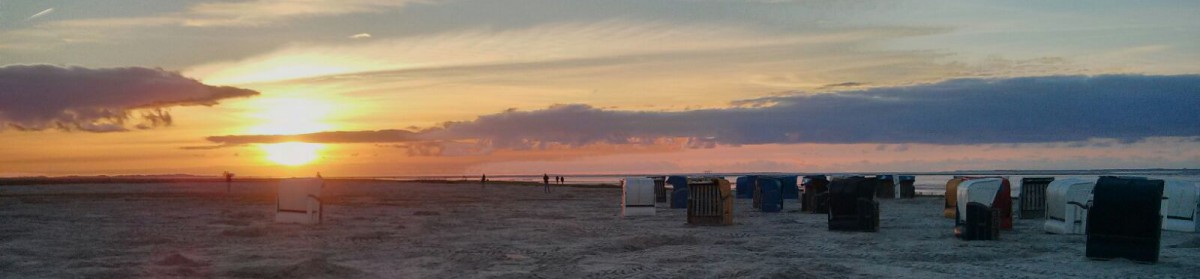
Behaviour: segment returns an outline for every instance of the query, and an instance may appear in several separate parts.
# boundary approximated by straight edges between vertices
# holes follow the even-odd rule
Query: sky
[[[0,0],[0,176],[160,174],[218,175],[226,170],[245,176],[362,176],[728,172],[885,172],[1008,169],[1191,168],[1200,166],[1200,23],[1200,1],[869,1],[703,0],[570,1],[502,0],[260,0],[204,1],[109,0],[105,1]]]

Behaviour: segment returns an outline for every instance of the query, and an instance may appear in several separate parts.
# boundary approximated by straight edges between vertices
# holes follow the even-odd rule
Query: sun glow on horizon
[[[327,102],[312,99],[290,98],[273,98],[260,100],[252,106],[259,110],[250,116],[261,124],[249,128],[247,132],[254,134],[285,135],[305,134],[330,130],[334,126],[325,122],[327,117],[333,112],[333,106]]]
[[[285,143],[264,144],[258,145],[266,154],[265,159],[275,163],[287,166],[298,166],[307,164],[315,161],[320,158],[321,152],[326,146],[323,144],[298,142],[283,142]]]

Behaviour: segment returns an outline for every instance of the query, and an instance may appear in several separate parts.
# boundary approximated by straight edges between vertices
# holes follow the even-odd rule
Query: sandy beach
[[[619,188],[557,187],[548,195],[539,186],[493,183],[482,189],[478,183],[435,183],[347,180],[329,180],[324,192],[327,208],[324,225],[309,226],[272,223],[276,182],[234,182],[233,193],[225,193],[225,183],[191,182],[172,183],[0,186],[0,278],[121,278],[144,277],[322,278],[848,278],[871,277],[908,278],[1193,278],[1200,273],[1200,235],[1164,231],[1160,263],[1149,265],[1122,260],[1092,261],[1083,258],[1085,237],[1042,234],[1040,220],[1017,220],[1015,230],[1003,232],[1000,241],[964,242],[952,237],[952,220],[941,217],[941,197],[883,201],[880,233],[827,232],[825,215],[798,213],[798,204],[789,199],[782,213],[761,213],[750,210],[750,200],[737,200],[733,227],[702,227],[685,225],[686,210],[659,208],[656,216],[619,219]]]

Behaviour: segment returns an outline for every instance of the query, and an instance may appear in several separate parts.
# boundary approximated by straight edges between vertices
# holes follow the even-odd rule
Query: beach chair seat
[[[966,206],[966,216],[964,222],[961,226],[956,226],[955,233],[956,237],[966,240],[998,240],[1000,231],[1000,213],[999,209],[993,208],[982,203],[976,202],[969,202]]]
[[[317,224],[323,222],[323,203],[321,199],[321,190],[323,187],[323,180],[318,178],[292,178],[280,180],[277,190],[277,197],[275,222],[280,223]]]
[[[1198,204],[1200,201],[1200,184],[1193,181],[1177,180],[1167,180],[1165,185],[1164,196],[1164,210],[1162,211],[1163,225],[1163,229],[1169,231],[1192,232],[1200,231],[1200,222],[1197,222],[1197,216],[1200,212]]]
[[[805,176],[802,181],[804,191],[803,191],[801,203],[801,211],[811,213],[820,213],[824,214],[828,212],[827,209],[828,209],[825,196],[820,196],[827,192],[829,182],[825,175],[813,175],[809,176]],[[822,197],[819,202],[818,197]]]
[[[1159,258],[1162,224],[1161,216],[1164,187],[1164,180],[1129,177],[1102,176],[1098,180],[1092,192],[1092,203],[1087,213],[1088,222],[1086,231],[1087,239],[1085,255],[1090,259],[1103,260],[1115,258],[1124,258],[1134,261],[1154,264]]]
[[[1019,219],[1038,219],[1045,218],[1047,202],[1046,204],[1047,186],[1054,181],[1054,177],[1026,177],[1021,179],[1019,213]]]
[[[687,184],[689,194],[687,204],[687,220],[688,224],[697,225],[733,225],[733,201],[735,198],[731,190],[730,184],[727,180],[720,178],[701,178],[699,179],[688,179]]]
[[[814,199],[813,208],[813,213],[820,214],[829,214],[829,205],[830,195],[828,192],[824,192],[815,195]]]
[[[754,176],[740,176],[736,178],[736,199],[752,199],[754,195],[755,188],[755,184],[759,176]]]
[[[830,183],[829,189],[828,229],[834,231],[854,231],[877,232],[879,228],[879,211],[878,202],[873,199],[877,184],[876,180],[859,176],[837,179]]]
[[[654,179],[637,177],[629,177],[622,180],[622,188],[623,192],[621,217],[655,215],[655,188]]]
[[[1088,220],[1088,202],[1096,183],[1095,179],[1068,178],[1050,182],[1046,189],[1046,207],[1043,228],[1047,233],[1062,234],[1084,234]]]
[[[688,190],[688,178],[683,176],[668,176],[665,181],[667,185],[671,185],[673,188],[670,195],[670,208],[677,209],[687,208]]]
[[[657,203],[665,203],[668,201],[668,197],[667,192],[665,187],[666,183],[665,181],[665,177],[661,176],[650,177],[654,180],[655,201]]]
[[[915,188],[915,176],[904,175],[896,177],[898,181],[899,195],[900,198],[909,199],[916,197]]]
[[[875,197],[878,199],[894,199],[896,194],[894,176],[890,175],[877,175],[875,178],[877,182],[877,185],[875,193]]]
[[[784,201],[782,193],[782,187],[779,180],[772,178],[763,178],[759,177],[756,182],[756,188],[754,200],[754,203],[757,209],[763,212],[778,212],[782,210]]]

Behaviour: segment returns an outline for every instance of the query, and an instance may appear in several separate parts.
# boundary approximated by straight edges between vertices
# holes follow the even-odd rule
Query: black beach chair
[[[1101,176],[1093,190],[1092,203],[1088,211],[1086,231],[1087,238],[1086,257],[1097,260],[1105,260],[1115,258],[1126,258],[1137,262],[1154,263],[1158,261],[1160,249],[1162,222],[1160,213],[1165,181],[1134,177]]]
[[[879,230],[879,204],[873,199],[877,183],[875,179],[860,177],[851,177],[840,179],[836,179],[829,185],[828,200],[829,204],[828,223],[828,230],[875,232]]]

